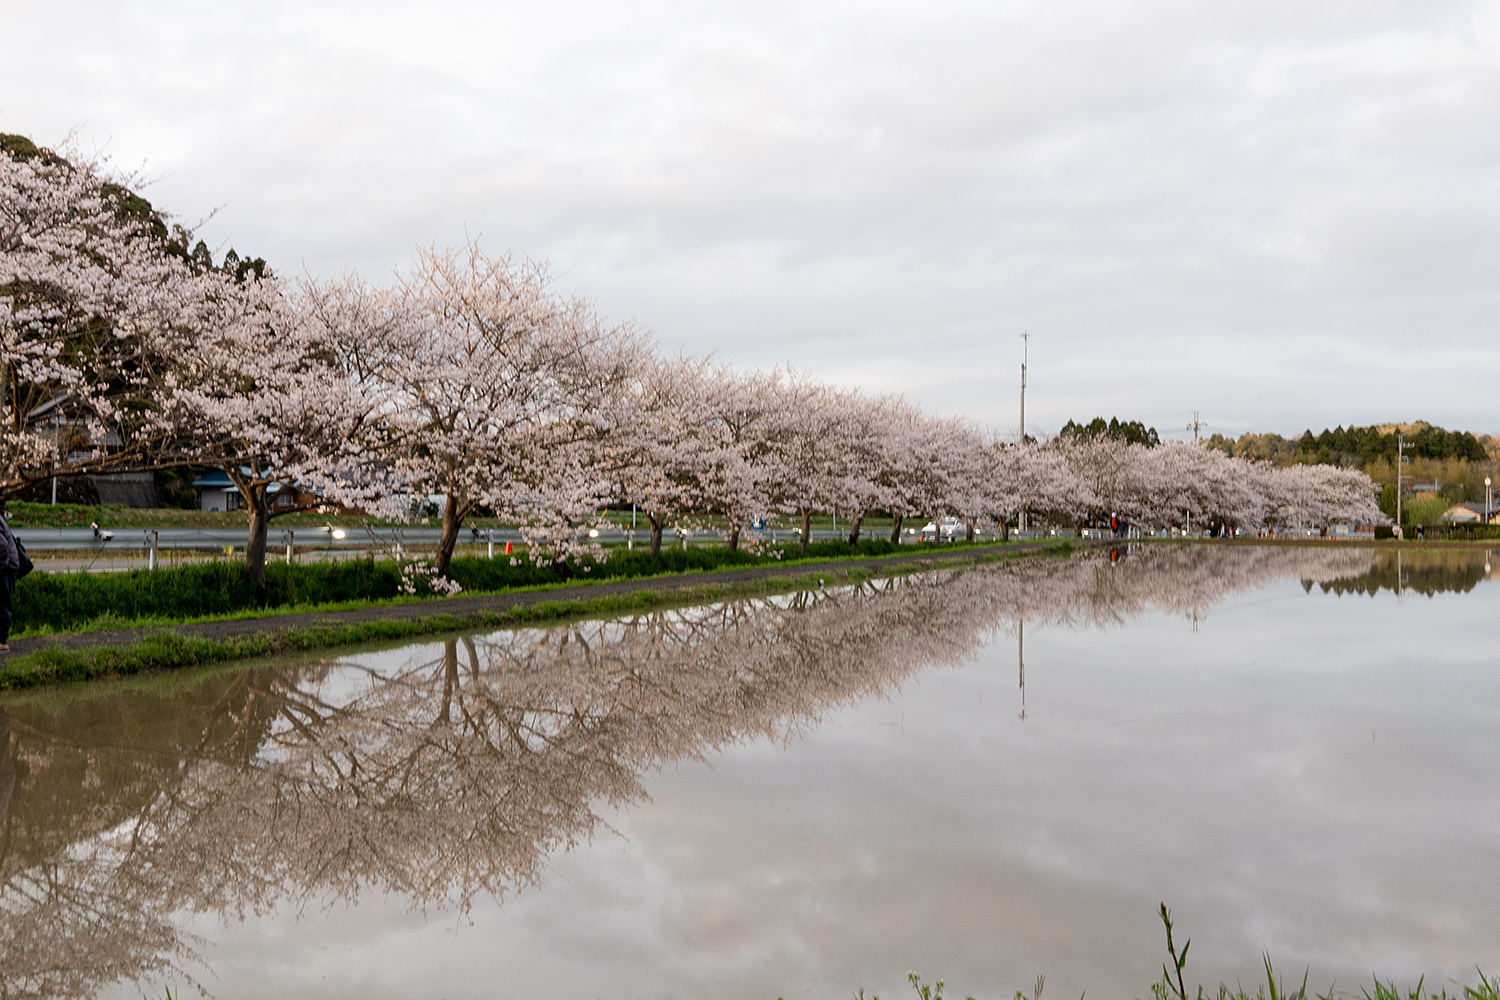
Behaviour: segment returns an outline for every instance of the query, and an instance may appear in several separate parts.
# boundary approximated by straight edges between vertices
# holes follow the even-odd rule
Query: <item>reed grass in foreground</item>
[[[1163,966],[1162,978],[1149,987],[1154,1000],[1308,1000],[1308,973],[1304,972],[1301,982],[1292,987],[1277,976],[1269,955],[1263,956],[1265,983],[1256,984],[1254,994],[1238,983],[1233,987],[1223,983],[1211,990],[1199,984],[1190,990],[1186,983],[1185,970],[1191,941],[1186,941],[1179,952],[1173,938],[1174,925],[1166,904],[1162,902],[1159,913],[1165,927],[1169,960]],[[1449,993],[1447,987],[1429,988],[1422,979],[1415,986],[1403,991],[1391,981],[1382,982],[1376,975],[1370,987],[1361,986],[1358,994],[1342,991],[1336,992],[1331,985],[1327,994],[1310,994],[1316,1000],[1332,1000],[1336,997],[1366,1000],[1500,1000],[1500,977],[1492,978],[1476,968],[1478,982],[1473,986],[1452,982],[1455,992]],[[910,972],[907,980],[919,1000],[944,1000],[945,981],[940,979],[928,985],[917,972]],[[1039,975],[1030,992],[1030,1000],[1042,1000],[1045,978]],[[861,989],[854,995],[856,1000],[880,1000],[878,995],[868,995]],[[1013,1000],[1028,1000],[1027,991],[1015,990]],[[977,1000],[971,996],[963,1000]]]

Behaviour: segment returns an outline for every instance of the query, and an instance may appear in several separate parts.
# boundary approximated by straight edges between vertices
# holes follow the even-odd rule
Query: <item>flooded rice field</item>
[[[1048,997],[1146,997],[1166,955],[1156,907],[1164,900],[1192,945],[1188,982],[1256,981],[1264,952],[1291,978],[1355,993],[1371,974],[1432,983],[1500,969],[1500,554],[1335,548],[1145,547],[1133,551],[933,573],[845,588],[426,642],[329,658],[272,661],[0,699],[0,997],[153,997],[204,990],[215,997],[846,997],[858,990],[908,996],[906,970],[948,980],[950,994],[1008,998],[1044,973]]]

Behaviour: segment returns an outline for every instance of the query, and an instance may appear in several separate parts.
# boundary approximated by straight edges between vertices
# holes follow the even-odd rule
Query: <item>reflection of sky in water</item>
[[[1355,990],[1371,971],[1414,981],[1421,974],[1471,979],[1474,964],[1500,971],[1500,909],[1492,905],[1500,860],[1500,664],[1494,643],[1500,588],[1487,581],[1466,594],[1331,596],[1287,580],[1228,599],[1199,620],[1149,615],[1105,632],[1027,628],[1027,719],[1019,719],[1015,637],[996,638],[969,666],[925,671],[894,696],[837,710],[786,747],[759,740],[647,778],[651,800],[605,816],[617,830],[554,860],[545,884],[506,903],[476,902],[472,925],[447,913],[414,914],[396,897],[230,924],[199,918],[214,968],[205,984],[219,996],[846,996],[859,986],[901,996],[907,968],[947,977],[954,995],[1006,996],[1046,972],[1048,996],[1144,996],[1164,954],[1154,908],[1165,898],[1194,944],[1189,969],[1205,979],[1255,979],[1265,949],[1291,979],[1310,964],[1315,986]]]

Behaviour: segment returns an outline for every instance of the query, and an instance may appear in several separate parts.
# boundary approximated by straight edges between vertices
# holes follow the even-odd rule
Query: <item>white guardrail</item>
[[[246,543],[245,529],[163,528],[114,528],[97,531],[89,528],[14,528],[14,534],[29,550],[114,551],[138,551],[156,549],[219,551],[230,548],[243,549]],[[273,525],[267,533],[268,547],[294,546],[300,549],[330,549],[353,550],[402,546],[434,547],[439,543],[442,529],[433,527],[312,527],[280,528]],[[515,528],[477,529],[462,528],[458,536],[458,544],[521,543],[521,532]],[[648,542],[649,529],[629,529],[602,529],[589,540],[604,543]],[[741,534],[744,541],[794,542],[799,534],[792,528],[779,528]],[[812,540],[823,541],[848,538],[845,530],[813,529]],[[722,539],[722,532],[703,530],[688,534],[690,542]],[[684,537],[671,529],[664,534],[663,545],[680,544]],[[864,533],[865,538],[887,538],[886,532]],[[903,536],[903,542],[915,542],[915,536]]]

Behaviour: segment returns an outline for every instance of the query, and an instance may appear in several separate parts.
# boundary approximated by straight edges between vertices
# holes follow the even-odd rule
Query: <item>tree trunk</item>
[[[727,543],[727,548],[730,553],[737,552],[740,532],[740,525],[736,522],[731,528]]]
[[[441,709],[434,722],[441,724],[449,724],[451,705],[458,683],[457,639],[449,639],[444,641],[444,682]]]
[[[660,557],[664,518],[660,513],[648,512],[648,520],[650,524],[650,557],[655,560]]]
[[[267,585],[265,573],[270,512],[264,485],[250,487],[246,501],[248,531],[246,551],[246,574],[256,589],[259,602],[263,604],[266,598]]]
[[[554,550],[551,566],[560,579],[568,580],[570,573],[566,556],[561,547]],[[563,518],[563,527],[571,533],[572,525],[571,519]]]
[[[433,562],[434,569],[444,577],[448,576],[450,566],[462,520],[468,506],[451,492],[445,500],[440,541]]]
[[[811,513],[810,509],[805,507],[800,510],[801,520],[801,524],[799,546],[799,554],[806,557],[810,534],[810,523]]]
[[[965,522],[966,530],[966,541],[971,542],[975,541],[975,523],[972,519]]]
[[[1001,527],[1002,529],[1002,542],[1009,542],[1009,525],[1008,521],[1002,521]]]
[[[862,510],[855,516],[849,538],[849,544],[852,548],[857,546],[860,537],[862,525],[865,515]]]
[[[896,545],[900,545],[900,535],[901,529],[904,519],[904,515],[895,515],[893,518],[893,527],[890,539],[891,544]]]

